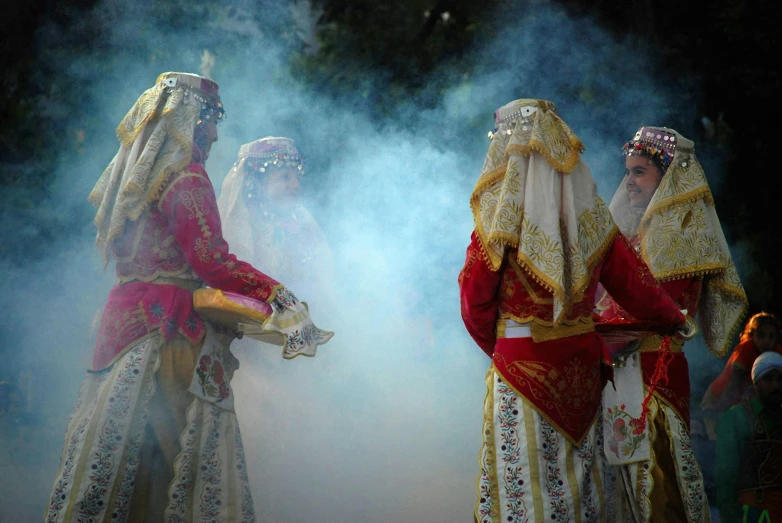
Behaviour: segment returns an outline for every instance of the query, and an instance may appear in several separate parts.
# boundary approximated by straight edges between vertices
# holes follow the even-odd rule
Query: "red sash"
[[[529,338],[498,338],[493,357],[494,366],[513,390],[530,402],[537,412],[551,423],[575,445],[579,444],[598,415],[603,387],[609,374],[605,364],[610,365],[604,344],[596,332],[538,343]]]

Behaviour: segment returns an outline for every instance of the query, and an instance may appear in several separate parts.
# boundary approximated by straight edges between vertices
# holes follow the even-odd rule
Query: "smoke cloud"
[[[696,82],[683,78],[674,85],[655,68],[652,51],[639,42],[612,38],[588,19],[573,19],[549,2],[514,2],[487,15],[497,23],[494,32],[479,38],[462,63],[433,73],[424,89],[401,107],[373,107],[361,94],[335,96],[291,73],[292,56],[317,50],[318,11],[307,2],[263,4],[261,19],[251,16],[255,4],[239,2],[191,8],[184,1],[169,8],[204,20],[197,31],[181,24],[161,26],[151,3],[107,0],[67,28],[52,23],[39,29],[39,56],[81,84],[92,120],[86,122],[85,151],[77,163],[62,161],[39,214],[2,222],[19,233],[52,215],[90,216],[85,197],[118,148],[113,130],[136,99],[163,71],[208,72],[219,84],[228,116],[206,167],[218,191],[242,144],[269,135],[294,137],[308,167],[303,183],[304,200],[325,231],[338,265],[331,302],[320,289],[292,289],[309,307],[318,325],[337,333],[314,359],[283,361],[277,350],[242,341],[234,349],[242,364],[233,383],[259,521],[294,523],[316,521],[324,523],[421,521],[446,523],[469,519],[474,505],[487,359],[467,335],[459,314],[457,280],[473,225],[468,200],[482,164],[495,109],[516,98],[549,98],[586,145],[585,159],[608,202],[622,177],[621,145],[641,125],[668,125],[691,137],[695,120]],[[26,373],[35,420],[3,428],[0,462],[4,469],[0,521],[25,521],[40,517],[48,499],[70,410],[94,344],[93,322],[113,282],[112,267],[104,271],[93,247],[93,224],[83,222],[44,259],[3,263],[2,321],[13,337],[2,341],[18,355],[8,374]],[[75,31],[100,30],[101,45],[90,50],[57,45]],[[721,165],[699,154],[707,172],[720,173]],[[383,79],[366,77],[366,85],[381,85]],[[693,374],[704,367],[692,361]]]

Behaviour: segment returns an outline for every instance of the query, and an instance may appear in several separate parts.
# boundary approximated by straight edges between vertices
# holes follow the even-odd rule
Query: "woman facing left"
[[[215,81],[187,73],[164,73],[143,93],[117,129],[121,147],[89,196],[96,208],[97,247],[107,264],[112,256],[116,262],[117,284],[112,288],[101,319],[92,365],[83,383],[67,428],[61,461],[45,517],[46,522],[75,521],[191,521],[197,519],[255,521],[240,433],[234,410],[230,381],[238,363],[228,348],[235,334],[204,319],[194,309],[193,292],[207,285],[270,304],[274,317],[294,315],[314,335],[286,357],[302,353],[314,356],[315,347],[330,339],[330,334],[315,328],[297,297],[278,282],[232,255],[223,236],[214,190],[204,167],[224,113]]]

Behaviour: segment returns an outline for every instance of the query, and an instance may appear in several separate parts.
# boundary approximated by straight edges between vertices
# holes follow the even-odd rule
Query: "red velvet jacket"
[[[668,379],[667,383],[657,383],[656,394],[678,412],[689,427],[690,407],[690,391],[689,370],[686,358],[679,342],[672,345],[674,352],[667,371]],[[700,276],[663,282],[659,284],[674,301],[680,309],[686,309],[689,315],[695,319],[702,286],[702,280]],[[597,305],[597,309],[601,317],[609,320],[617,318],[630,319],[636,316],[618,304],[615,299],[611,290],[605,293],[601,288],[598,293],[599,300]],[[645,343],[640,350],[640,354],[644,383],[649,386],[655,371],[660,354],[658,350],[661,339],[655,337],[652,344]],[[639,240],[637,236],[631,240],[632,245],[637,245]]]
[[[596,417],[607,375],[602,365],[608,363],[606,349],[592,322],[595,295],[599,281],[629,310],[638,318],[674,327],[683,324],[685,319],[675,304],[656,283],[648,268],[636,255],[624,236],[618,233],[602,258],[595,267],[590,283],[581,300],[568,308],[563,325],[552,325],[552,295],[523,271],[515,262],[515,250],[509,250],[499,271],[491,271],[485,261],[485,256],[473,232],[464,267],[459,276],[462,318],[468,331],[476,342],[493,360],[493,365],[513,389],[532,403],[538,412],[551,421],[574,443],[580,442]],[[541,342],[528,338],[498,338],[498,320],[509,319],[536,327],[548,340]],[[545,336],[547,328],[551,335]]]
[[[159,199],[146,210],[139,219],[128,223],[125,232],[113,245],[112,252],[117,261],[118,284],[111,291],[102,317],[92,364],[93,370],[100,370],[109,366],[131,345],[158,328],[167,340],[178,333],[193,342],[201,340],[206,330],[203,320],[193,309],[192,291],[177,285],[160,284],[161,278],[181,278],[196,286],[202,282],[211,287],[237,293],[268,302],[274,299],[279,283],[231,254],[223,236],[214,189],[202,165],[194,162],[184,170],[172,177]]]

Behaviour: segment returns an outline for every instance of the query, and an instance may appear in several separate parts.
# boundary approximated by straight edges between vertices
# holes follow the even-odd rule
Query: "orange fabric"
[[[715,408],[719,410],[724,410],[740,403],[745,391],[751,387],[751,370],[755,360],[760,355],[751,339],[737,345],[725,365],[722,372],[710,385],[705,395],[708,399],[709,408]],[[782,354],[782,347],[776,346],[773,351]]]

